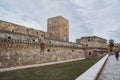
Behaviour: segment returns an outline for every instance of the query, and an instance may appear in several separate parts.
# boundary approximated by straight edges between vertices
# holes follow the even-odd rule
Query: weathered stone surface
[[[74,51],[73,53],[71,49],[73,48],[65,47],[67,48],[61,47],[46,47],[44,54],[39,52],[41,51],[40,50],[38,45],[30,44],[17,44],[18,48],[11,48],[12,45],[8,45],[4,46],[5,44],[4,42],[0,44],[5,47],[1,47],[0,52],[0,68],[6,67],[17,66],[24,65],[33,64],[44,63],[51,62],[60,61],[72,59],[83,58],[85,57],[84,54],[83,50],[78,49],[74,49]],[[21,47],[23,46],[28,46],[27,48]],[[49,52],[48,50],[49,48]]]
[[[46,32],[39,30],[37,30],[23,26],[8,22],[0,20],[0,68],[7,67],[24,65],[33,64],[45,63],[50,62],[60,61],[72,59],[85,58],[85,54],[87,50],[84,49],[83,45],[79,44],[80,43],[69,42],[69,21],[63,17],[62,16],[58,16],[53,18],[48,19],[48,31]],[[43,51],[42,48],[40,46],[41,43],[46,44],[44,45],[45,49]],[[101,46],[103,46],[101,43],[104,43],[104,41],[99,41],[101,42],[100,45]],[[93,44],[91,43],[91,45],[95,45]],[[98,45],[99,45],[99,44],[95,44]]]
[[[86,57],[90,57],[88,58],[93,57],[91,58],[95,57],[99,57],[105,55],[107,52],[107,40],[106,39],[95,36],[90,36],[86,37],[81,37],[81,39],[76,39],[76,43],[81,44],[83,45],[85,49]]]
[[[58,17],[49,18],[48,20],[48,24],[47,22],[48,28],[49,38],[63,41],[69,41],[69,21],[63,17],[61,16],[56,16]]]

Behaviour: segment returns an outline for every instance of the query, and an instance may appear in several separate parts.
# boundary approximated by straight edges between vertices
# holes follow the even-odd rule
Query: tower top
[[[63,19],[69,22],[67,19],[62,16],[58,16],[50,18],[47,20],[56,19]]]
[[[57,16],[55,17],[49,18],[47,23],[48,27],[47,30],[49,34],[50,32],[50,36],[48,36],[52,39],[54,39],[64,41],[69,41],[69,21],[63,17],[61,16]]]

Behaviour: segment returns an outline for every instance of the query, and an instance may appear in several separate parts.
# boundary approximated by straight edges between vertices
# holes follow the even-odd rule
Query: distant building
[[[114,45],[114,49],[118,49],[116,50],[120,51],[120,43],[115,43]]]
[[[86,56],[87,57],[96,57],[100,55],[100,56],[107,52],[107,40],[96,36],[89,36],[85,37],[81,37],[80,39],[76,39],[76,43],[81,44],[82,44],[85,50]]]

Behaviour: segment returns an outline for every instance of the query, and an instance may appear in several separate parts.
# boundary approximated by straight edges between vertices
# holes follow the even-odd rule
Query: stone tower
[[[56,16],[58,17],[49,18],[47,22],[48,29],[47,27],[48,30],[47,30],[49,34],[49,36],[52,40],[53,39],[64,41],[69,41],[69,21],[63,17],[61,16]]]

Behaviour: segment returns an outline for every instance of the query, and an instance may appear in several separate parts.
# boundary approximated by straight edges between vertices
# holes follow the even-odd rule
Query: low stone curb
[[[99,73],[104,65],[106,61],[109,56],[109,54],[108,54],[105,56],[94,65],[81,75],[77,78],[74,80],[96,80],[97,77]]]

